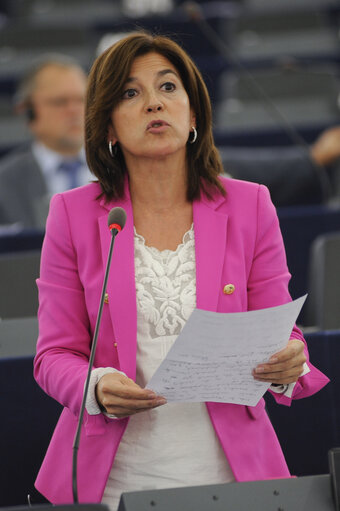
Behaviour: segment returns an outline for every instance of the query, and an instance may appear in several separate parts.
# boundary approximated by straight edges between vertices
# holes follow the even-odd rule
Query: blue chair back
[[[24,230],[17,233],[6,233],[0,234],[0,253],[16,252],[21,251],[28,251],[37,250],[41,249],[44,236],[44,230]]]
[[[33,357],[0,359],[0,407],[2,416],[0,423],[0,469],[1,479],[0,506],[12,506],[27,505],[27,494],[35,494],[34,482],[42,462],[55,426],[61,411],[61,406],[42,391],[33,378]]]
[[[297,207],[278,208],[278,214],[286,251],[288,266],[292,276],[290,283],[290,292],[294,300],[306,293],[308,289],[308,275],[311,246],[313,242],[319,235],[335,231],[340,230],[340,209],[334,209],[324,206],[301,206]],[[299,324],[308,325],[305,322],[304,307],[298,319]]]
[[[266,395],[267,410],[279,439],[289,467],[292,474],[299,476],[323,474],[329,472],[328,461],[328,450],[336,446],[340,446],[340,374],[339,370],[340,350],[340,331],[324,331],[305,335],[310,355],[310,361],[330,378],[330,383],[316,394],[305,399],[293,401],[291,407],[278,405],[270,395]]]

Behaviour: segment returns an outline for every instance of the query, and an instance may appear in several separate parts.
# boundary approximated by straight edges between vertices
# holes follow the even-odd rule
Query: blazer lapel
[[[136,298],[134,263],[134,252],[133,213],[131,203],[129,199],[122,199],[110,204],[102,204],[107,210],[119,206],[125,209],[127,216],[125,227],[116,237],[114,244],[111,266],[108,280],[107,289],[110,311],[121,370],[125,372],[130,378],[134,379],[136,371],[136,343],[137,321]],[[106,210],[106,214],[98,219],[99,224],[102,253],[103,269],[105,270],[111,240],[111,236],[107,223],[108,215]]]
[[[224,199],[221,195],[221,198],[211,202],[204,198],[200,201],[194,201],[193,211],[195,240],[196,264],[196,284],[197,308],[213,311],[217,310],[219,294],[223,292],[221,281],[223,265],[225,257],[227,233],[227,215],[218,213],[215,209]]]

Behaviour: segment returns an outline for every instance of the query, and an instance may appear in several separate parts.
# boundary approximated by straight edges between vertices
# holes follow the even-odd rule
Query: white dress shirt
[[[67,173],[59,171],[59,167],[65,158],[61,154],[54,151],[39,142],[34,142],[32,145],[32,152],[41,169],[45,179],[49,197],[56,193],[60,193],[70,188]],[[79,153],[78,157],[82,164],[81,165],[78,172],[78,181],[77,186],[81,186],[88,183],[94,179],[94,177],[91,173],[86,163],[85,152],[83,147]]]

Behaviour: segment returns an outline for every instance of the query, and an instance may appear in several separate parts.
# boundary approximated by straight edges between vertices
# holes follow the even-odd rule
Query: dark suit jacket
[[[44,220],[44,212],[41,219],[40,212],[43,204],[47,199],[47,189],[42,172],[32,152],[30,145],[17,149],[4,157],[0,162],[0,225],[18,223],[25,228],[41,228]]]
[[[312,161],[302,148],[290,147],[265,147],[261,148],[241,147],[221,147],[220,152],[225,172],[234,178],[264,184],[269,188],[272,200],[276,207],[285,206],[322,203],[327,199],[330,193],[330,185],[327,172]]]

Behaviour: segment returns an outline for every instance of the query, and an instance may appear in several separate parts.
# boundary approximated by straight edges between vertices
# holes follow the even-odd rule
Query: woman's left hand
[[[297,339],[291,339],[283,350],[273,355],[267,363],[259,364],[253,371],[253,375],[256,380],[278,384],[287,384],[296,382],[303,371],[303,365],[306,361],[306,357],[304,353],[304,343]]]

